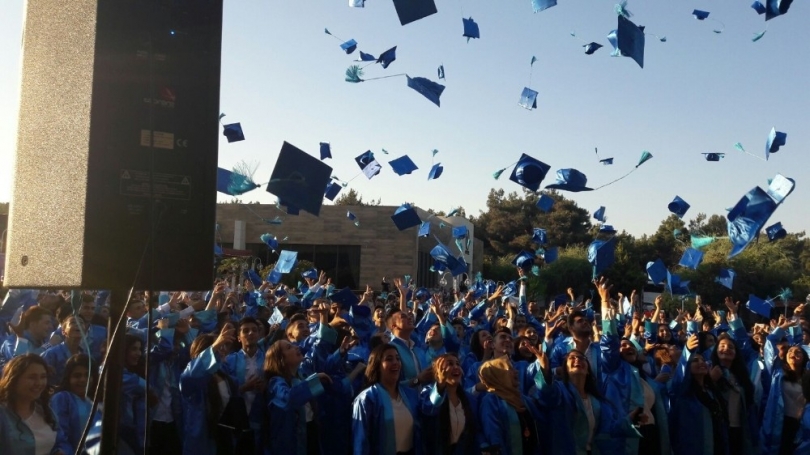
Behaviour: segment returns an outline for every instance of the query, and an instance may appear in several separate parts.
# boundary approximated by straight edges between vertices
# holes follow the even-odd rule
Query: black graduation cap
[[[394,0],[394,5],[401,24],[403,26],[418,20],[437,13],[437,9],[434,0]]]
[[[266,190],[275,195],[288,207],[288,213],[291,206],[304,210],[318,217],[323,200],[324,191],[331,178],[332,168],[318,159],[310,155],[285,141],[279,154],[277,161]]]

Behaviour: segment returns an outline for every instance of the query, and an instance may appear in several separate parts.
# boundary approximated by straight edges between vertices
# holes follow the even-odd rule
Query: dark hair
[[[478,361],[482,361],[484,353],[484,347],[480,340],[480,332],[486,331],[486,329],[480,328],[473,332],[470,343],[470,350],[475,356]]]
[[[720,361],[717,349],[721,341],[732,343],[735,349],[735,356],[728,370],[733,374],[737,381],[743,387],[745,402],[748,410],[753,409],[754,404],[754,387],[751,381],[748,369],[741,355],[742,350],[732,337],[725,333],[718,337],[716,346],[711,355],[711,360],[713,365],[720,365]],[[721,378],[718,384],[721,388],[726,388],[731,386],[725,378]]]
[[[142,339],[136,335],[130,334],[125,334],[125,346],[124,351],[126,357],[126,352],[136,343],[141,343],[141,350],[143,351],[144,347],[144,343]],[[127,366],[126,368],[130,371],[134,373],[143,378],[145,377],[145,357],[142,351],[142,356],[139,360],[138,365],[132,368]]]
[[[288,305],[281,310],[281,312],[284,318],[289,320],[291,318],[295,315],[299,313],[299,307],[298,307],[294,305]]]
[[[708,345],[708,336],[714,338],[715,342],[715,347],[717,343],[717,337],[713,333],[709,332],[704,332],[702,331],[698,333],[698,353],[703,354],[708,348],[707,343]]]
[[[782,362],[782,368],[784,375],[784,379],[793,382],[798,382],[802,379],[802,375],[807,368],[808,362],[810,359],[806,351],[799,346],[789,346],[786,352],[785,357],[786,357]],[[792,348],[796,348],[800,351],[803,358],[803,364],[796,370],[791,370],[788,365],[787,358],[787,354]]]
[[[587,366],[587,373],[585,383],[585,391],[590,395],[602,401],[605,401],[604,397],[598,387],[595,379],[592,374],[590,362],[585,354],[580,351],[573,349],[566,355],[561,368],[561,377],[564,383],[569,384],[570,380],[567,363],[567,358],[573,354],[578,354],[584,358]]]
[[[525,357],[521,354],[520,350],[520,346],[523,341],[525,341],[529,344],[531,344],[530,340],[525,336],[519,336],[514,340],[514,344],[515,348],[512,358],[513,361],[519,361],[523,360],[526,361],[533,362],[534,355],[530,354],[529,357]]]
[[[380,382],[381,370],[383,358],[386,351],[393,350],[399,355],[397,348],[392,344],[382,344],[372,349],[365,372],[365,388],[370,387]]]
[[[290,317],[288,326],[298,321],[303,321],[308,323],[308,320],[306,315],[302,313],[298,312],[297,312]]]
[[[472,406],[462,385],[457,388],[457,394],[463,409],[465,417],[465,423],[463,433],[468,435],[465,441],[459,440],[457,444],[463,444],[461,453],[474,453],[474,447],[476,431],[476,420],[472,410]],[[451,404],[449,399],[445,399],[440,408],[438,417],[439,427],[442,431],[436,432],[429,432],[433,435],[438,434],[440,439],[439,444],[442,455],[450,455],[456,452],[451,449],[451,435],[450,408]],[[452,357],[460,362],[459,356],[454,353],[446,353],[436,357],[432,363],[434,371],[437,369],[437,360]]]
[[[238,332],[241,332],[242,327],[247,324],[254,324],[259,330],[260,326],[260,322],[256,319],[252,317],[248,316],[242,318],[239,324]]]
[[[574,323],[577,318],[583,318],[587,319],[587,318],[586,314],[581,311],[577,310],[573,310],[567,317],[566,321],[568,328],[572,327]]]
[[[282,349],[283,343],[293,344],[285,340],[280,340],[272,344],[266,352],[264,362],[264,378],[266,382],[275,377],[282,377],[289,385],[293,378],[284,362],[284,352]]]
[[[51,317],[51,312],[41,307],[37,306],[32,306],[27,310],[23,313],[20,326],[23,330],[27,330],[31,324],[42,319],[44,317]]]
[[[41,356],[34,354],[28,354],[15,357],[5,364],[0,382],[0,404],[4,405],[13,410],[16,399],[16,394],[14,391],[21,377],[30,366],[35,365],[41,365],[46,373],[49,371],[48,366]],[[57,423],[49,404],[50,394],[46,389],[36,401],[42,408],[44,421],[55,431],[57,428]],[[21,419],[17,422],[18,427],[23,423]]]
[[[70,382],[70,377],[75,369],[82,367],[88,369],[88,375],[91,391],[99,379],[98,378],[97,371],[87,355],[81,354],[76,354],[69,358],[66,363],[62,380],[58,387],[58,391],[71,391]]]
[[[375,333],[375,334],[371,336],[369,342],[368,347],[370,351],[372,351],[378,346],[385,344],[384,338],[382,333]]]

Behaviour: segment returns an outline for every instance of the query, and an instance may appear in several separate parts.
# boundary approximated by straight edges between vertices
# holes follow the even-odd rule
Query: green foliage
[[[349,206],[377,206],[381,205],[381,199],[376,200],[372,200],[368,202],[364,202],[362,197],[357,191],[352,188],[351,187],[348,191],[343,193],[334,201],[334,205]]]

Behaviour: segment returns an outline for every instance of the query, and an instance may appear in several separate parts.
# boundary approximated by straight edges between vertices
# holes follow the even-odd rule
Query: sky
[[[591,212],[604,205],[609,224],[635,235],[652,234],[668,214],[667,205],[677,194],[691,205],[685,221],[700,213],[724,214],[748,191],[780,173],[796,180],[796,189],[769,221],[781,221],[788,232],[810,231],[810,217],[806,214],[810,177],[810,93],[809,2],[795,1],[787,14],[768,21],[768,31],[758,43],[750,39],[767,25],[747,1],[630,1],[631,20],[667,42],[647,34],[643,70],[629,57],[613,57],[606,36],[618,24],[613,0],[561,0],[557,6],[535,14],[529,1],[437,0],[438,13],[402,27],[391,1],[368,0],[365,8],[348,8],[348,0],[291,2],[256,0],[225,0],[220,108],[226,122],[241,122],[247,140],[230,144],[221,137],[218,166],[229,169],[241,161],[258,163],[256,182],[267,182],[284,140],[318,157],[318,142],[331,142],[333,174],[349,183],[366,200],[380,198],[384,206],[412,202],[423,208],[446,211],[463,205],[468,215],[479,215],[492,188],[519,192],[521,187],[508,179],[511,167],[496,181],[491,175],[526,153],[552,166],[543,184],[552,184],[557,168],[575,168],[585,173],[592,188],[609,182],[632,170],[645,149],[655,156],[627,178],[597,191],[563,194]],[[11,199],[20,77],[20,47],[24,0],[6,0],[0,20],[0,89],[7,101],[0,105],[0,203]],[[367,78],[405,73],[446,84],[439,108],[407,86],[405,76],[354,84],[344,82],[344,73],[358,54],[346,55],[324,28],[343,39],[355,39],[362,51],[375,55],[397,45],[397,59],[386,70],[375,64],[365,69]],[[361,173],[353,158],[368,150],[373,151],[384,170],[370,181]],[[770,128],[787,133],[787,143],[766,162],[762,158]],[[411,175],[397,176],[386,163],[407,153],[420,168]],[[536,110],[525,110],[517,104],[525,85],[539,92]],[[468,41],[462,35],[462,17],[471,17],[479,24],[481,38]],[[260,189],[241,196],[242,201],[275,202],[276,197]],[[433,159],[444,166],[440,179],[426,180]],[[606,47],[585,56],[582,44],[595,40]],[[705,162],[702,152],[726,153],[721,162]],[[691,14],[694,8],[711,12],[708,20],[698,21]],[[599,164],[594,147],[602,158],[614,157],[613,166]],[[438,65],[444,64],[446,81],[437,80]],[[737,141],[756,157],[734,150]],[[221,203],[232,198],[219,194]]]

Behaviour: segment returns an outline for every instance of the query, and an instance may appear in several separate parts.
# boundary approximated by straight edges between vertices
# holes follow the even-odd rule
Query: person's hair
[[[291,383],[293,376],[285,364],[284,357],[284,351],[282,350],[283,342],[279,341],[272,344],[266,353],[264,363],[265,382],[274,377],[282,377],[288,384]]]
[[[40,320],[44,317],[51,317],[51,313],[47,310],[41,307],[37,306],[32,306],[22,314],[20,327],[24,330],[27,330],[31,324]]]
[[[370,337],[368,347],[370,351],[372,351],[378,346],[385,344],[384,334],[380,333],[376,333]]]
[[[143,340],[139,337],[135,335],[131,334],[125,334],[125,353],[128,353],[129,349],[136,343],[141,343],[141,349],[143,352],[144,345]],[[145,356],[142,351],[142,355],[140,358],[137,366],[131,368],[128,366],[125,367],[132,372],[143,378],[145,377]]]
[[[465,327],[466,329],[466,325],[463,319],[458,317],[456,318],[455,318],[451,321],[451,325],[455,326],[456,325],[461,325]]]
[[[496,330],[493,334],[493,338],[497,337],[497,335],[502,333],[505,334],[509,335],[511,337],[513,336],[511,330],[505,327],[501,327]]]
[[[299,309],[300,308],[295,305],[289,305],[280,310],[284,318],[289,320],[295,315],[299,313]]]
[[[708,349],[708,338],[710,337],[714,338],[715,342],[715,347],[717,343],[717,337],[710,332],[704,332],[702,331],[698,333],[698,349],[697,353],[702,354]]]
[[[288,327],[298,321],[301,321],[308,322],[307,315],[303,313],[298,312],[291,316],[289,319]]]
[[[62,380],[58,387],[58,391],[71,391],[70,382],[70,377],[75,369],[82,367],[87,369],[90,386],[90,390],[92,390],[98,379],[97,371],[90,359],[86,354],[76,354],[69,358],[66,363]]]
[[[568,357],[574,354],[582,356],[585,360],[587,373],[585,383],[585,391],[590,395],[602,401],[605,401],[603,396],[598,387],[595,379],[592,374],[590,362],[585,354],[577,350],[571,350],[565,357],[562,365],[561,374],[561,378],[566,385],[570,382],[570,378],[567,361]]]
[[[585,313],[581,311],[577,310],[573,310],[567,317],[566,321],[569,328],[573,326],[576,319],[579,318],[583,318],[587,319],[587,317]]]
[[[525,336],[519,336],[514,339],[514,352],[512,357],[513,361],[529,360],[531,364],[535,356],[532,354],[526,357],[520,351],[520,346],[523,341],[525,341],[529,344],[531,344],[530,340]]]
[[[397,348],[392,344],[382,344],[372,349],[365,372],[365,387],[368,388],[380,382],[381,378],[381,371],[383,359],[385,352],[389,350],[393,350],[398,353]]]
[[[242,318],[239,324],[238,332],[241,333],[241,328],[247,324],[254,324],[257,328],[258,329],[260,328],[260,324],[258,320],[252,317],[248,316]]]
[[[206,398],[208,402],[206,417],[206,423],[210,432],[216,431],[218,420],[224,409],[224,405],[219,390],[217,381],[211,377],[206,385],[207,389]],[[200,334],[192,343],[190,347],[190,355],[193,360],[200,355],[216,341],[217,336],[214,334]],[[221,370],[214,374],[221,376],[223,381],[227,381],[224,374]]]
[[[144,306],[146,307],[146,302],[143,300],[137,299],[133,299],[128,302],[128,303],[126,307],[126,311],[130,311],[132,307],[140,303],[145,305]]]
[[[808,362],[810,360],[806,351],[799,346],[789,346],[786,352],[785,357],[786,357],[782,362],[782,368],[784,375],[784,379],[793,382],[798,382],[802,379],[802,375],[807,368]],[[802,364],[797,370],[793,370],[788,366],[787,357],[787,353],[794,347],[798,349],[799,353],[800,351],[803,358]]]
[[[754,386],[750,379],[749,372],[742,355],[742,350],[732,337],[725,333],[718,335],[717,344],[711,355],[711,359],[712,365],[720,365],[720,361],[718,353],[719,342],[724,341],[733,345],[735,349],[735,356],[729,368],[730,372],[733,374],[737,381],[743,388],[745,401],[748,409],[753,409],[754,404]],[[727,383],[726,378],[721,378],[720,384]],[[730,386],[729,383],[724,385]]]
[[[4,367],[0,379],[0,404],[12,409],[16,402],[16,396],[15,389],[21,377],[30,366],[35,365],[41,365],[46,373],[49,371],[48,366],[41,356],[34,354],[27,354],[12,358]],[[57,423],[49,404],[50,394],[46,389],[35,402],[41,406],[43,413],[43,419],[53,430],[57,430]],[[24,425],[21,419],[17,423],[18,428],[23,428],[19,425]]]
[[[465,417],[465,424],[463,433],[474,437],[468,437],[466,441],[459,440],[458,443],[466,442],[467,445],[463,447],[462,453],[474,453],[474,447],[472,447],[475,441],[476,428],[476,420],[472,410],[472,406],[462,385],[459,385],[456,392],[462,406]],[[450,408],[451,404],[449,399],[445,399],[440,408],[439,413],[439,428],[446,430],[439,432],[433,432],[433,434],[439,434],[439,441],[441,449],[440,454],[445,455],[450,455],[455,452],[451,450],[451,433]],[[435,358],[432,364],[434,371],[437,371],[438,361],[440,359],[454,358],[460,362],[458,355],[454,353],[445,353]]]
[[[204,350],[213,345],[217,337],[213,334],[202,334],[195,338],[190,347],[190,355],[191,359],[194,359],[201,355]]]
[[[473,332],[470,343],[470,350],[475,356],[478,361],[482,361],[484,353],[484,347],[480,339],[480,332],[485,331],[482,327]]]

